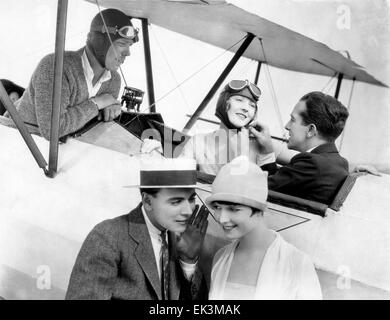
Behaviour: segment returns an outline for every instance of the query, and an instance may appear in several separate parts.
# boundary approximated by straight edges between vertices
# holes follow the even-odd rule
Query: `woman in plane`
[[[212,193],[205,201],[222,228],[227,239],[233,241],[218,251],[214,257],[212,266],[209,299],[214,300],[246,299],[251,300],[274,299],[292,300],[299,299],[322,299],[321,287],[313,264],[307,255],[284,240],[281,235],[269,229],[264,220],[264,213],[266,209],[266,201],[268,193],[267,182],[267,174],[245,157],[241,156],[222,167],[212,185]]]
[[[174,156],[178,156],[196,159],[199,171],[209,174],[216,175],[222,166],[241,154],[248,156],[251,161],[255,163],[264,170],[272,169],[272,165],[275,161],[275,153],[264,150],[254,137],[250,136],[248,128],[256,123],[258,108],[258,103],[261,93],[259,87],[247,80],[231,80],[224,88],[220,94],[216,106],[215,115],[220,119],[221,123],[219,129],[210,133],[202,134],[197,134],[189,139],[184,146],[177,146]],[[141,149],[141,153],[150,153],[155,149],[162,152],[161,144],[155,140],[145,139]],[[276,160],[282,164],[288,163],[292,156],[286,148],[287,153],[279,154]]]
[[[286,165],[297,152],[293,150],[287,149],[286,145],[283,146],[274,144],[272,150],[268,151],[255,137],[250,134],[250,127],[256,127],[258,108],[258,103],[261,93],[260,88],[247,80],[231,80],[224,88],[220,94],[217,102],[215,114],[221,121],[220,128],[212,132],[197,134],[190,138],[183,146],[176,147],[173,157],[177,156],[196,159],[199,171],[211,175],[216,175],[223,165],[240,155],[246,155],[252,162],[257,164],[263,170],[268,171],[272,174],[276,170],[275,166],[275,162],[281,165]],[[151,153],[155,150],[162,154],[163,152],[161,144],[158,140],[144,139],[141,149],[141,153]],[[366,165],[359,165],[352,171],[364,171],[375,175],[379,175],[378,171],[372,166]]]

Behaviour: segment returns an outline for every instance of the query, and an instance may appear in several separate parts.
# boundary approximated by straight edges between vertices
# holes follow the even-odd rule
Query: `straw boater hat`
[[[240,204],[264,211],[267,205],[266,203],[268,192],[267,172],[262,171],[256,164],[250,162],[248,158],[244,156],[241,156],[236,158],[221,168],[212,185],[211,194],[206,200],[206,204],[210,207],[212,207],[212,203],[216,201]]]
[[[140,184],[127,186],[125,187],[137,187],[145,189],[150,188],[196,188],[209,191],[196,185],[197,180],[196,163],[195,159],[179,158],[153,158],[149,157],[145,159],[141,159],[140,168]]]

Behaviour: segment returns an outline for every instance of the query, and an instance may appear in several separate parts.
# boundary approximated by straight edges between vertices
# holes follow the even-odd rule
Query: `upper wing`
[[[202,0],[182,1],[150,0],[98,0],[102,6],[120,9],[130,16],[140,18],[147,18],[151,23],[213,45],[227,49],[244,37],[249,32],[260,38],[254,40],[243,55],[248,58],[264,62],[279,68],[307,73],[332,76],[336,73],[342,73],[346,79],[352,79],[380,86],[388,87],[365,71],[364,68],[322,43],[309,38],[282,26],[223,1],[206,1]],[[234,52],[238,49],[240,44],[238,44],[229,50]],[[86,0],[95,4],[95,0]],[[263,42],[263,51],[259,39]]]

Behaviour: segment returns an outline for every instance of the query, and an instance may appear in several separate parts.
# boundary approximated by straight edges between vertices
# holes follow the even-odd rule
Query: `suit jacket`
[[[72,271],[67,292],[66,299],[92,299],[161,300],[161,282],[159,277],[150,236],[142,214],[141,204],[128,214],[112,219],[104,221],[96,226],[88,235],[81,248]],[[175,235],[168,231],[170,262],[170,299],[175,300],[181,299],[186,300],[207,298],[207,291],[204,279],[198,267],[190,283],[186,280],[178,260],[175,247]]]
[[[326,143],[317,147],[310,152],[306,152],[300,153],[293,157],[288,165],[282,167],[273,175],[268,178],[269,189],[279,192],[302,198],[327,204],[331,203],[341,185],[349,174],[347,160],[339,155],[338,151],[334,143]]]

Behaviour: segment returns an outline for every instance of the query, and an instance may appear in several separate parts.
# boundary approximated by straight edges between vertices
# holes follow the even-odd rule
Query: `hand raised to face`
[[[194,210],[188,222],[186,230],[181,234],[177,236],[177,248],[178,254],[181,260],[187,263],[195,263],[199,257],[200,251],[202,247],[206,232],[208,224],[208,220],[207,220],[209,212],[206,206],[203,204],[199,210],[199,205],[196,205]]]
[[[270,134],[269,129],[266,125],[262,124],[263,123],[256,122],[253,126],[249,127],[250,134],[254,136],[258,143],[260,148],[263,153],[269,153],[273,152],[273,148],[272,141]]]

